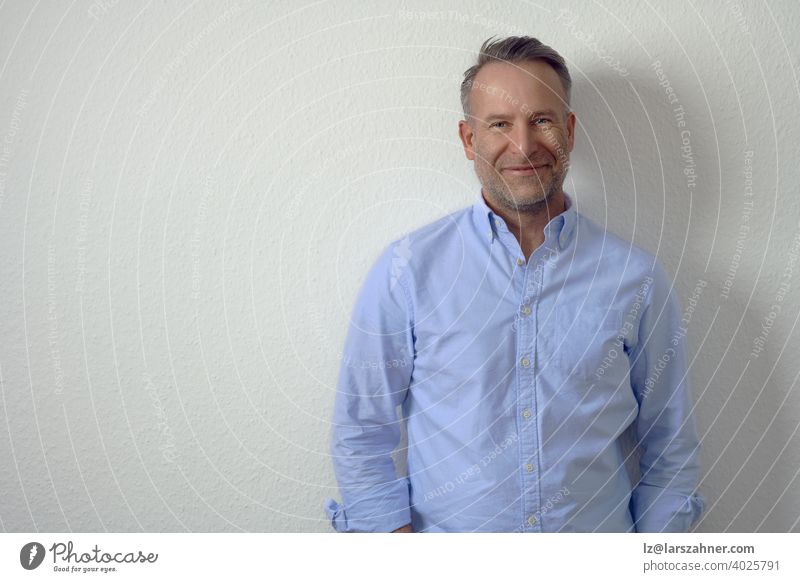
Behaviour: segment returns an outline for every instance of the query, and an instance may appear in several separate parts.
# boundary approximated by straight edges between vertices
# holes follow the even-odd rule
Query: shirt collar
[[[564,192],[565,211],[550,220],[544,230],[546,238],[557,238],[560,250],[564,250],[570,242],[577,222],[577,211],[573,200],[568,194]],[[476,202],[473,206],[473,218],[479,233],[491,242],[497,235],[496,215],[486,203],[481,190],[479,189]]]

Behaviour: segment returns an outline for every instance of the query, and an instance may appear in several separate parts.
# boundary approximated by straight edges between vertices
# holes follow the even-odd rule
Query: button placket
[[[536,303],[539,292],[539,284],[534,274],[532,261],[528,261],[524,269],[524,278],[521,299],[518,309],[518,346],[517,387],[519,418],[520,454],[519,470],[521,475],[522,495],[522,515],[525,531],[531,531],[536,528],[536,519],[531,523],[527,520],[538,511],[540,494],[538,476],[535,470],[538,457],[538,426],[536,400]]]
[[[539,324],[539,298],[541,297],[547,268],[552,264],[552,250],[547,241],[532,254],[527,264],[527,269],[529,274],[520,311],[523,315],[522,319],[530,323],[532,338],[530,356],[532,368],[538,373],[540,365],[538,328]],[[541,504],[541,492],[537,465],[539,461],[539,440],[537,419],[535,413],[528,427],[531,446],[530,454],[525,457],[521,466],[522,478],[525,488],[524,525],[526,531],[541,531],[542,525],[538,517]],[[537,380],[535,372],[530,385],[531,410],[538,411],[537,392]],[[531,312],[525,317],[526,308]]]

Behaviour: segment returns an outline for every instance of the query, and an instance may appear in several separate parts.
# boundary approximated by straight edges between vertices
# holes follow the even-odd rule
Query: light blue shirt
[[[681,309],[669,279],[651,254],[613,235],[577,211],[568,195],[566,211],[552,219],[544,229],[545,241],[526,261],[516,238],[480,195],[477,203],[426,226],[391,244],[372,267],[356,302],[343,353],[333,417],[331,452],[343,504],[328,498],[324,507],[336,531],[389,532],[410,522],[415,532],[686,532],[706,505],[696,489],[699,476],[698,442],[692,417]],[[633,483],[625,466],[624,438],[632,433],[641,447],[641,479]],[[406,422],[408,477],[397,474],[392,454],[400,442],[402,422]]]

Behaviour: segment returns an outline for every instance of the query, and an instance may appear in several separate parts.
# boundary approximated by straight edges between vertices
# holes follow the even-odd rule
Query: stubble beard
[[[519,177],[509,180],[504,179],[502,173],[495,168],[488,168],[488,172],[479,172],[479,178],[486,193],[493,201],[512,212],[537,214],[546,209],[549,202],[562,191],[563,184],[566,172],[564,167],[558,168],[550,164],[549,169],[552,173],[547,180],[538,175]],[[534,190],[533,194],[513,196],[512,191],[518,181],[522,182],[521,187],[528,189],[533,185]]]

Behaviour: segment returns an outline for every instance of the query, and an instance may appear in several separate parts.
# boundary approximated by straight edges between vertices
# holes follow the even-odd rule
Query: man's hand
[[[406,525],[391,532],[392,533],[413,533],[412,527],[410,523]]]

